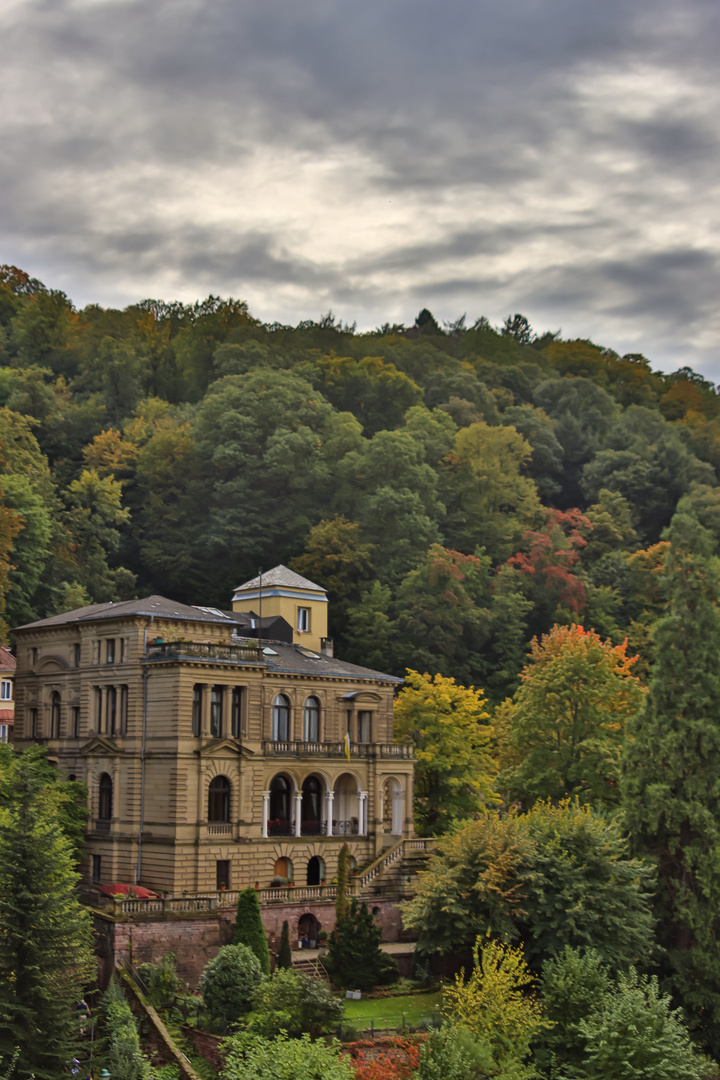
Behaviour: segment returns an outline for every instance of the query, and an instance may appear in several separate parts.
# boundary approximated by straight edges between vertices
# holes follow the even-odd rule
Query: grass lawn
[[[399,1027],[404,1022],[414,1027],[440,1012],[442,993],[438,992],[413,995],[406,995],[376,999],[345,1000],[345,1014],[347,1022],[362,1030],[370,1029],[371,1019],[376,1029]]]

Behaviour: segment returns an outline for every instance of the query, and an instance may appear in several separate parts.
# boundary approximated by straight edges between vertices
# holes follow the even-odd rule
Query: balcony
[[[226,663],[241,664],[264,664],[263,652],[255,643],[237,644],[230,644],[184,641],[164,641],[162,642],[148,642],[144,659],[153,661],[172,660],[176,661],[209,660]]]
[[[265,756],[287,757],[336,758],[346,757],[345,742],[268,741],[262,743],[262,751]],[[412,745],[406,744],[352,743],[350,749],[350,758],[373,758],[414,759],[414,750]]]

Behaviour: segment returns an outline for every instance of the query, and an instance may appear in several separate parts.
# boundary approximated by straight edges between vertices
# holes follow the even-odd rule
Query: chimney
[[[333,658],[334,653],[333,644],[333,639],[327,638],[321,638],[321,654],[328,658]]]

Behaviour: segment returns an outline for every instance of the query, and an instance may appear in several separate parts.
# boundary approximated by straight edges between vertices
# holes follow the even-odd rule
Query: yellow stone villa
[[[231,611],[179,604],[160,596],[84,607],[17,628],[15,740],[19,748],[41,742],[64,775],[87,783],[89,795],[86,884],[134,883],[178,896],[275,884],[318,885],[335,877],[340,846],[347,841],[355,866],[367,865],[399,840],[413,838],[412,747],[393,743],[393,697],[400,679],[335,659],[327,634],[327,600],[325,590],[281,565],[234,590]]]

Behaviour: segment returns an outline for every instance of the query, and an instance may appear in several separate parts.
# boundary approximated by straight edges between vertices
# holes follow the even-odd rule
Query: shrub
[[[479,1080],[496,1075],[496,1068],[490,1047],[480,1038],[463,1029],[455,1029],[445,1024],[441,1029],[431,1032],[421,1047],[420,1051],[417,1074],[418,1080]]]
[[[333,1028],[342,1020],[344,1009],[342,1001],[335,997],[323,983],[302,973],[289,970],[278,970],[272,979],[263,982],[256,992],[253,1001],[253,1012],[248,1027],[253,1033],[268,1039],[283,1031],[292,1038],[307,1033],[315,1037]]]
[[[312,1042],[307,1034],[293,1040],[282,1034],[272,1041],[243,1034],[225,1040],[226,1064],[223,1074],[223,1080],[354,1080],[355,1074],[352,1064],[341,1057],[337,1044],[326,1045],[323,1041]]]
[[[251,887],[240,892],[238,899],[233,940],[233,945],[244,945],[251,949],[259,961],[262,973],[266,976],[270,974],[270,959],[267,938],[262,921],[259,903],[256,890]]]
[[[228,1023],[235,1023],[250,1007],[253,996],[263,977],[258,959],[248,947],[243,945],[229,945],[221,948],[216,957],[208,962],[202,974],[199,985],[204,1003],[212,1015]]]
[[[540,993],[546,1016],[555,1026],[540,1031],[533,1059],[536,1065],[543,1071],[551,1074],[559,1067],[564,1071],[581,1072],[585,1054],[586,1040],[580,1029],[580,1023],[602,1008],[612,985],[608,971],[596,950],[581,951],[567,946],[559,956],[544,961],[540,983]]]
[[[176,973],[175,960],[175,954],[167,953],[156,963],[143,963],[137,971],[147,987],[149,999],[153,1005],[163,1005],[172,999],[179,986],[179,980]]]

